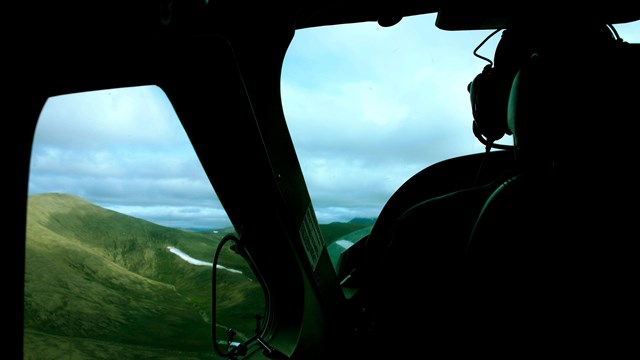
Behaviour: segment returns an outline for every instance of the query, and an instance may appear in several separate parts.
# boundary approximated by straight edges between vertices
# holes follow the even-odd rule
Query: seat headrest
[[[636,70],[629,68],[634,63],[628,61],[624,50],[629,44],[610,38],[601,37],[595,40],[584,39],[575,41],[547,42],[548,46],[539,48],[531,53],[527,60],[517,71],[512,83],[508,101],[507,124],[513,136],[516,158],[529,164],[543,164],[555,166],[560,162],[573,161],[580,157],[579,153],[595,144],[594,140],[606,134],[612,135],[617,130],[615,126],[615,116],[624,116],[620,111],[618,101],[624,97],[630,86],[625,86],[625,73]]]

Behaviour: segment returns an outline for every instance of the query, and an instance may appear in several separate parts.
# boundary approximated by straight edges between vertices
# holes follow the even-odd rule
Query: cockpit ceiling
[[[551,15],[562,21],[576,19],[592,18],[604,23],[615,24],[640,20],[640,10],[636,2],[610,1],[593,1],[559,7],[557,1],[546,0],[509,2],[501,0],[485,2],[466,0],[288,0],[264,2],[225,0],[110,0],[107,7],[104,2],[71,0],[53,1],[32,1],[11,3],[15,9],[7,12],[12,14],[9,24],[14,33],[50,34],[53,29],[72,34],[82,29],[84,33],[143,33],[154,32],[170,23],[176,23],[179,28],[184,26],[190,32],[209,32],[220,21],[228,25],[241,27],[256,21],[266,25],[270,22],[295,21],[296,29],[350,23],[376,21],[383,26],[392,26],[404,17],[424,14],[437,13],[436,27],[445,30],[474,30],[503,28],[515,18],[525,15],[544,26]]]
[[[534,22],[539,18],[544,25],[550,17],[568,21],[591,19],[599,22],[611,24],[623,23],[640,20],[640,8],[632,2],[600,1],[582,2],[575,4],[563,4],[559,7],[557,1],[542,0],[526,2],[522,1],[495,1],[487,2],[464,0],[413,1],[409,0],[375,1],[354,0],[350,1],[331,1],[303,0],[298,2],[299,9],[295,24],[298,29],[310,27],[370,21],[376,21],[384,26],[393,25],[404,17],[438,12],[436,27],[445,30],[476,30],[504,28],[511,22],[524,16]]]

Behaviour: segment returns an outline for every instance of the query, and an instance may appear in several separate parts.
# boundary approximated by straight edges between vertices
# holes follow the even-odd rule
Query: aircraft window
[[[48,99],[41,113],[34,137],[30,171],[25,260],[24,307],[24,358],[200,358],[217,358],[212,349],[212,330],[232,327],[243,333],[256,327],[255,315],[264,313],[265,299],[260,284],[247,264],[225,254],[219,259],[226,277],[218,281],[218,304],[226,308],[212,327],[213,259],[217,246],[225,235],[234,232],[170,102],[158,86],[144,86],[56,96]]]
[[[296,32],[285,58],[281,81],[282,102],[288,125],[323,234],[334,265],[340,254],[368,233],[386,201],[408,178],[431,164],[451,157],[484,151],[484,146],[473,136],[471,107],[467,85],[488,63],[473,55],[473,50],[493,31],[448,32],[435,28],[435,15],[430,14],[405,18],[393,27],[384,28],[375,23],[349,24],[303,29]],[[495,36],[477,52],[491,59],[499,36]],[[508,144],[510,139],[501,140]]]

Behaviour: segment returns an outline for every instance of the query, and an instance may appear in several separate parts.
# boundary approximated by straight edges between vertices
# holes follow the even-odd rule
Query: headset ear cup
[[[565,91],[565,87],[559,86],[562,80],[570,84],[578,83],[577,75],[572,75],[572,71],[563,71],[562,76],[537,54],[533,54],[529,60],[518,72],[514,78],[508,104],[508,125],[512,132],[517,156],[522,161],[529,162],[533,159],[540,160],[550,160],[558,148],[556,133],[567,133],[561,130],[565,124],[561,122],[554,124],[549,120],[560,118],[571,118],[573,114],[578,113],[576,109],[570,110],[561,104],[565,102],[571,103],[572,95],[578,104],[584,94],[575,96]],[[594,109],[593,102],[590,102],[590,109]],[[552,82],[557,86],[549,87]],[[573,128],[572,133],[578,133]],[[576,77],[570,80],[572,76]]]
[[[511,134],[507,125],[508,88],[498,77],[493,69],[489,66],[486,66],[482,73],[478,74],[468,86],[472,108],[472,112],[474,119],[474,125],[487,140],[491,142],[499,140],[506,134]]]

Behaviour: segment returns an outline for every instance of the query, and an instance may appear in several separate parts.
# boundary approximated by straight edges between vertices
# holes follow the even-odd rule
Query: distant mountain
[[[351,224],[374,225],[377,219],[378,218],[355,218],[351,220],[348,222]]]
[[[325,244],[330,244],[337,240],[338,240],[349,234],[353,233],[362,229],[369,228],[371,227],[371,225],[359,223],[351,222],[348,223],[338,222],[327,224],[319,224],[319,227],[324,239]]]
[[[41,194],[28,197],[28,205],[25,262],[24,358],[50,359],[65,358],[84,359],[107,358],[113,359],[148,358],[212,359],[211,340],[212,267],[191,264],[170,251],[169,247],[176,248],[197,259],[211,262],[223,233],[185,231],[165,227],[96,206],[76,196],[64,194]],[[255,327],[254,310],[262,299],[259,283],[252,278],[252,272],[242,258],[223,253],[220,260],[226,267],[238,270],[243,273],[218,271],[218,283],[229,292],[219,306],[217,324],[226,324],[224,308],[233,308],[235,314],[243,312],[242,307],[247,306],[246,316],[251,325]],[[259,299],[252,303],[237,301],[250,297]]]

